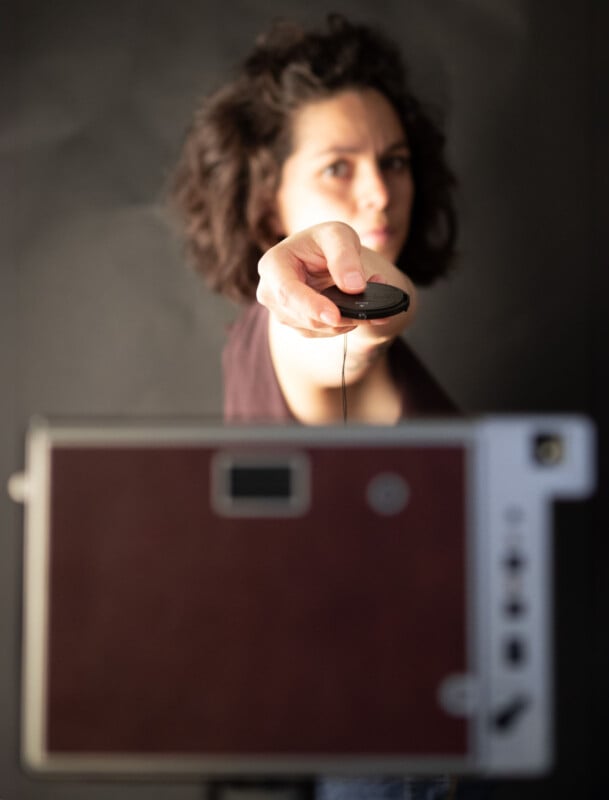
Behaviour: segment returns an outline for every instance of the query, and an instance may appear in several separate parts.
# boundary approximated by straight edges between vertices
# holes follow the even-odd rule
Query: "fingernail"
[[[361,274],[356,271],[346,273],[343,277],[343,281],[346,288],[353,290],[362,290],[365,286],[365,281]]]

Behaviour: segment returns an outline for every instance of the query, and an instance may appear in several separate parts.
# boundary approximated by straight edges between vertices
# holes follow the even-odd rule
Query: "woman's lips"
[[[366,230],[360,237],[362,244],[373,249],[386,245],[392,236],[392,230],[387,226]]]

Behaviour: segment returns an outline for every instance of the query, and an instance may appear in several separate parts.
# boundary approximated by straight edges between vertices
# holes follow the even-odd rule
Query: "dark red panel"
[[[435,698],[442,677],[465,669],[465,468],[462,448],[401,448],[311,449],[314,500],[309,516],[291,520],[231,520],[215,516],[209,502],[209,451],[204,448],[56,448],[52,457],[50,652],[48,736],[50,752],[351,754],[463,754],[466,750],[466,724],[443,713]],[[368,508],[364,487],[380,469],[403,473],[411,488],[411,501],[396,517],[381,518]]]

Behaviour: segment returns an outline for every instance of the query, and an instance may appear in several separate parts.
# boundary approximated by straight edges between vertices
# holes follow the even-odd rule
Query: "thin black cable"
[[[342,404],[343,422],[347,423],[347,396],[345,376],[345,369],[347,353],[347,333],[343,333],[343,355],[341,375],[341,384]]]

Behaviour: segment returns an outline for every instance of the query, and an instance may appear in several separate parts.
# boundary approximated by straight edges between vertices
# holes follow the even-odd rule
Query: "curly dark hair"
[[[412,173],[416,189],[408,239],[396,263],[418,285],[426,286],[448,271],[454,255],[457,229],[453,197],[455,179],[444,158],[444,136],[408,88],[406,70],[397,47],[381,33],[368,26],[352,23],[338,15],[330,15],[321,29],[308,31],[287,22],[276,23],[268,34],[259,39],[250,55],[243,61],[235,78],[202,102],[186,136],[182,153],[171,183],[171,203],[181,219],[189,258],[205,276],[213,289],[237,301],[254,300],[258,280],[257,265],[262,254],[279,240],[272,223],[272,212],[282,166],[291,149],[291,121],[293,112],[308,102],[327,98],[343,90],[375,88],[391,102],[406,132],[412,156]]]

